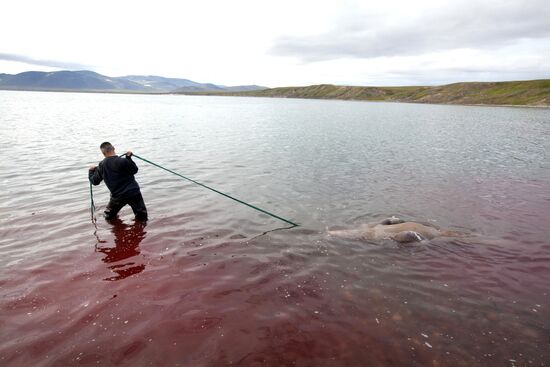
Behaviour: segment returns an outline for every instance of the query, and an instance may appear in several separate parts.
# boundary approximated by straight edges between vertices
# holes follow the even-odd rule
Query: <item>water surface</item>
[[[550,113],[549,109],[455,106],[281,99],[14,92],[0,92],[0,364],[7,366],[153,365],[158,366],[403,366],[545,366],[550,362],[549,288],[550,280]],[[143,157],[301,224],[298,228],[269,232],[286,224],[136,160],[140,170],[137,176],[151,217],[146,226],[134,222],[129,208],[124,208],[117,223],[107,224],[100,215],[109,197],[104,185],[94,189],[98,221],[90,220],[87,168],[102,159],[97,146],[107,139],[121,152],[128,149]],[[403,246],[391,241],[369,242],[327,237],[326,228],[351,228],[392,215],[464,232],[467,237],[435,239],[423,245]]]

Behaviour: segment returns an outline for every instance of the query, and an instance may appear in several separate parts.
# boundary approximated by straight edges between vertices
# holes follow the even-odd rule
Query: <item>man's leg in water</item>
[[[115,219],[118,213],[125,204],[126,206],[126,202],[122,200],[115,200],[111,198],[104,212],[104,216],[106,220],[111,220]]]
[[[142,196],[141,193],[138,194],[132,197],[127,200],[133,211],[137,220],[143,221],[147,221],[148,217],[147,210]]]

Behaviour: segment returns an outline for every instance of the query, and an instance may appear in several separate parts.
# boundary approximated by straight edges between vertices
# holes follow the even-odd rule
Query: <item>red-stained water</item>
[[[547,159],[550,111],[538,110],[200,97],[90,95],[2,92],[0,221],[0,366],[546,366],[550,365],[550,244],[548,237],[550,210],[550,180]],[[87,166],[101,159],[96,145],[107,138],[122,150],[131,148],[138,154],[301,224],[298,228],[270,231],[286,225],[137,160],[138,176],[151,218],[147,224],[134,223],[129,207],[122,210],[120,219],[110,224],[100,216],[109,197],[104,185],[95,189],[96,220],[90,220]],[[419,245],[400,245],[391,241],[368,242],[328,237],[326,227],[352,228],[393,214],[462,231],[468,235],[457,239],[441,238]]]

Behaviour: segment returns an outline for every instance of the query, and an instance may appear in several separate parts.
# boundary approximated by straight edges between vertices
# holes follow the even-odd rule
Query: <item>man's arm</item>
[[[138,172],[138,168],[134,161],[131,159],[132,153],[131,151],[128,151],[125,156],[127,160],[128,164],[128,168],[130,173],[132,174],[136,174]]]
[[[100,168],[95,166],[93,166],[89,168],[89,178],[90,182],[94,185],[99,185],[103,179]]]

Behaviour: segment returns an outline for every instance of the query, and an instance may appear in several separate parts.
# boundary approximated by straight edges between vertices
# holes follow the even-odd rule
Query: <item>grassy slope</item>
[[[316,85],[305,87],[290,87],[276,88],[259,91],[232,93],[222,93],[226,95],[276,97],[358,100],[414,102],[426,103],[463,104],[521,105],[538,106],[550,106],[550,80],[534,80],[530,81],[498,82],[480,82],[460,83],[431,87],[422,86],[402,87],[362,87],[323,85]]]

